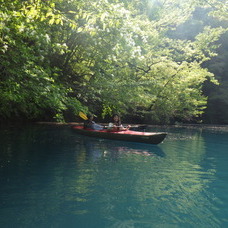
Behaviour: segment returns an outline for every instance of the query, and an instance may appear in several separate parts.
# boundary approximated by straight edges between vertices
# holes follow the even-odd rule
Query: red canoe
[[[97,137],[107,139],[119,140],[144,143],[154,144],[158,144],[162,142],[165,138],[167,134],[167,133],[160,132],[162,133],[142,132],[134,131],[130,130],[124,131],[119,131],[111,132],[107,130],[98,130],[84,129],[83,126],[72,126],[72,129],[77,133],[88,136]]]

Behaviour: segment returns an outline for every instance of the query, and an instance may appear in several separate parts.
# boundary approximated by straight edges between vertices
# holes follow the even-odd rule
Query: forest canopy
[[[207,95],[211,93],[209,88],[219,84],[221,78],[216,76],[217,72],[210,62],[216,57],[222,36],[227,33],[228,6],[226,1],[178,0],[97,0],[91,1],[85,0],[29,0],[25,1],[17,0],[1,0],[0,11],[0,113],[1,119],[11,119],[20,118],[34,120],[45,120],[53,118],[58,121],[75,118],[79,111],[87,112],[91,111],[103,117],[111,115],[115,111],[139,120],[154,123],[169,123],[174,120],[183,121],[189,121],[200,120],[203,113],[207,106]],[[224,40],[223,44],[227,46]]]

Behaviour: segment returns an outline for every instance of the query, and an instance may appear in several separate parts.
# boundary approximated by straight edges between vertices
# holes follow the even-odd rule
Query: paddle
[[[80,117],[85,120],[88,120],[88,116],[87,118],[86,114],[84,114],[84,113],[80,111],[79,114]]]

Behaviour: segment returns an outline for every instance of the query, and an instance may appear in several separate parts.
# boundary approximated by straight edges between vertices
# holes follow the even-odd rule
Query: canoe
[[[158,144],[162,142],[165,138],[167,134],[168,133],[160,132],[162,133],[142,132],[129,130],[123,131],[116,131],[112,132],[104,129],[105,130],[100,130],[84,129],[84,127],[82,126],[72,126],[72,130],[77,133],[80,134],[88,136],[102,138],[106,139],[119,140],[135,142],[153,144]]]

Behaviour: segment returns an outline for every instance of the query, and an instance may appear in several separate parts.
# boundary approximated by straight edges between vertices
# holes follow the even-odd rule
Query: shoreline
[[[223,130],[228,131],[228,125],[214,124],[179,124],[181,123],[169,125],[147,124],[135,124],[125,123],[122,125],[130,125],[133,127],[137,127],[156,128],[183,128],[202,129],[219,130]],[[4,122],[6,123],[0,122],[0,126],[12,126],[31,125],[35,124],[40,125],[47,125],[64,126],[83,125],[83,122],[57,122],[45,121],[31,122],[27,122],[16,121],[12,122]],[[107,126],[108,124],[109,123],[97,122],[97,124],[99,124]]]

